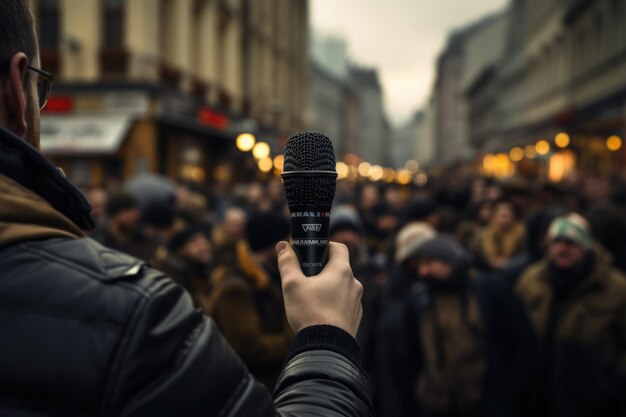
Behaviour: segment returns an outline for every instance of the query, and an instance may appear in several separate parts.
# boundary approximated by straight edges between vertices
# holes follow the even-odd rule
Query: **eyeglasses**
[[[28,69],[33,71],[38,74],[37,86],[39,103],[40,111],[46,106],[52,89],[52,84],[54,80],[54,76],[51,74],[38,68],[33,67],[29,65]]]
[[[41,111],[46,105],[48,101],[52,88],[52,84],[55,79],[53,75],[43,70],[29,65],[28,69],[33,71],[37,73],[38,77],[37,83],[38,101],[39,107]],[[7,69],[9,64],[7,64],[0,66],[0,73]]]

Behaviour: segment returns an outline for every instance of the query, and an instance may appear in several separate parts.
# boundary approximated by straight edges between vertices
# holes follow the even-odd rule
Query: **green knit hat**
[[[589,224],[583,217],[574,213],[568,215],[555,218],[551,224],[548,233],[548,237],[552,240],[559,238],[568,239],[585,250],[591,249],[593,241]]]

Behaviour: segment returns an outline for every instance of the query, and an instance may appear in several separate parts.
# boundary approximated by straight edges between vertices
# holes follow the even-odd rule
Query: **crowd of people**
[[[331,218],[331,240],[347,245],[352,271],[363,286],[363,317],[357,338],[361,346],[363,365],[373,385],[375,407],[379,416],[620,416],[626,413],[626,226],[626,187],[597,178],[574,184],[558,184],[514,178],[502,181],[485,178],[436,178],[423,188],[402,187],[384,183],[339,181]],[[285,316],[275,246],[278,241],[289,239],[289,215],[279,178],[266,181],[237,184],[227,192],[221,184],[212,189],[180,184],[170,192],[151,198],[121,187],[114,190],[92,189],[85,192],[94,205],[95,240],[145,260],[168,275],[191,294],[195,306],[211,317],[254,376],[272,390],[294,337]]]

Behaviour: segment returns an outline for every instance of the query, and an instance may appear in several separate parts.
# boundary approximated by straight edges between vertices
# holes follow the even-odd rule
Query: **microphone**
[[[292,245],[298,257],[303,273],[307,276],[317,275],[321,272],[328,259],[328,255],[330,212],[335,193],[337,176],[334,149],[331,141],[325,134],[305,132],[292,135],[287,141],[284,154],[283,171],[281,175],[291,219]]]

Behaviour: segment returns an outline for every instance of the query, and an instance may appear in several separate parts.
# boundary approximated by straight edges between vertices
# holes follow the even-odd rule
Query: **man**
[[[593,245],[589,224],[577,213],[555,218],[548,231],[549,245],[547,258],[529,267],[518,280],[516,291],[522,300],[540,338],[540,362],[538,366],[536,404],[532,414],[538,416],[622,416],[626,411],[626,296],[626,278],[612,267],[610,259],[606,253]]]
[[[39,60],[32,19],[24,0],[3,0],[0,4],[0,273],[1,334],[0,353],[0,415],[201,416],[371,415],[370,396],[365,378],[358,366],[358,346],[354,339],[362,311],[359,302],[361,287],[351,274],[346,247],[331,243],[329,261],[324,271],[313,279],[304,278],[293,249],[283,241],[277,247],[288,319],[296,336],[272,400],[269,392],[253,379],[209,319],[193,308],[190,297],[177,285],[136,258],[106,248],[85,236],[83,230],[92,227],[87,201],[39,152],[39,104],[44,105],[48,90],[37,90]]]
[[[199,308],[205,313],[209,313],[211,290],[210,279],[214,257],[212,244],[209,239],[210,234],[207,227],[187,226],[172,236],[160,255],[155,261],[155,267],[164,272],[172,279],[188,291],[192,298],[195,306]]]
[[[138,202],[133,196],[123,191],[118,191],[110,195],[107,200],[105,208],[106,217],[102,225],[91,234],[92,238],[105,246],[124,252],[148,262],[152,260],[158,247],[159,241],[154,239],[148,239],[143,233],[141,229],[141,214]]]
[[[441,234],[424,242],[417,252],[417,275],[422,283],[414,288],[407,312],[407,328],[410,362],[415,375],[413,387],[417,407],[424,416],[511,416],[520,414],[525,386],[528,380],[521,365],[530,363],[530,358],[519,354],[530,345],[529,325],[524,324],[521,305],[515,303],[494,280],[474,278],[470,275],[470,257],[468,252],[452,239]]]
[[[280,288],[280,279],[274,246],[281,240],[287,239],[290,233],[290,223],[279,213],[267,212],[252,215],[246,227],[246,239],[238,242],[235,249],[236,261],[234,265],[217,267],[213,272],[211,278],[211,298],[206,311],[215,321],[219,329],[256,378],[270,389],[275,385],[283,363],[288,354],[293,335],[285,318],[284,305]]]

